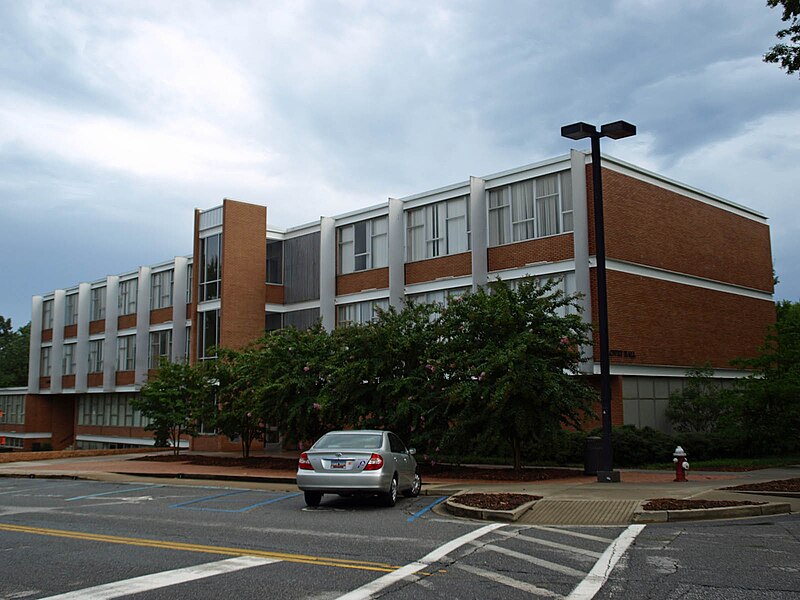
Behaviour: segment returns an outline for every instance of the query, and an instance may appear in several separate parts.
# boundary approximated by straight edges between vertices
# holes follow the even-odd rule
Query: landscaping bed
[[[722,488],[726,490],[739,491],[751,491],[774,492],[796,492],[800,493],[800,478],[791,478],[793,479],[777,480],[767,482],[748,484],[743,484],[738,486]]]
[[[459,504],[475,508],[494,510],[512,510],[526,503],[539,500],[543,497],[519,493],[507,493],[499,492],[497,493],[471,493],[461,494],[453,498]]]
[[[670,498],[656,498],[647,501],[642,508],[647,511],[670,511],[729,507],[758,505],[767,504],[764,502],[740,501],[728,500],[679,499]]]

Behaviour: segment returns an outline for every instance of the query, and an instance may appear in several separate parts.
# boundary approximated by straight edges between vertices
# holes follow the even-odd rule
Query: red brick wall
[[[89,325],[89,331],[90,335],[95,334],[103,333],[105,330],[105,320],[97,320],[95,321],[91,321]]]
[[[622,386],[622,376],[610,376],[611,392],[611,414],[612,426],[620,426],[624,425]],[[593,406],[593,410],[597,418],[588,418],[584,421],[583,430],[588,431],[602,426],[602,411],[599,399]],[[588,377],[588,382],[598,393],[599,398],[601,383],[600,376],[593,375]]]
[[[191,303],[187,305],[187,315],[191,320],[189,352],[189,358],[190,364],[194,365],[197,361],[198,327],[198,316],[196,308],[198,300],[200,275],[199,270],[199,266],[201,258],[200,252],[199,224],[201,211],[196,209],[194,215],[194,230],[193,249],[192,278]]]
[[[135,371],[117,371],[115,375],[115,384],[118,386],[133,385],[135,381]]]
[[[354,293],[365,290],[374,289],[381,289],[388,288],[389,284],[389,269],[385,267],[336,276],[336,294],[340,295]]]
[[[89,373],[87,376],[87,387],[101,387],[103,384],[103,373]]]
[[[42,342],[48,342],[52,341],[53,332],[51,328],[50,329],[46,329],[42,330],[41,337]]]
[[[222,279],[220,326],[220,344],[229,348],[240,348],[263,335],[265,309],[263,288],[266,278],[266,207],[226,199],[223,204]]]
[[[52,439],[42,441],[51,443],[54,450],[60,450],[74,443],[75,425],[76,395],[62,395],[45,396],[30,394],[26,396],[26,424],[20,427],[21,431],[52,433]]]
[[[137,314],[129,314],[129,315],[118,316],[118,330],[122,330],[126,329],[135,328],[137,321]]]
[[[153,439],[153,431],[144,431],[144,428],[116,426],[80,425],[76,425],[75,430],[76,435],[93,435],[104,436],[125,437]]]
[[[774,322],[775,311],[773,302],[608,270],[609,338],[612,363],[622,363],[690,367],[710,362],[713,367],[730,368],[733,358],[754,356],[763,342],[768,326]],[[595,271],[592,276],[593,315],[597,315]],[[614,356],[614,351],[634,352],[636,357]],[[600,360],[596,350],[595,359]]]
[[[608,169],[602,169],[607,258],[613,258],[770,292],[773,290],[769,226]],[[594,227],[592,202],[589,200],[590,230],[590,252],[594,253]],[[587,168],[587,198],[592,199],[591,164]]]
[[[494,271],[522,267],[528,264],[543,261],[552,262],[570,259],[574,257],[573,233],[567,233],[495,247],[488,248],[488,271]]]
[[[173,310],[172,306],[159,309],[151,310],[150,313],[150,324],[153,325],[168,322],[172,320]]]
[[[265,302],[273,304],[285,304],[285,289],[283,285],[271,284],[265,284]]]
[[[74,325],[69,325],[64,327],[64,339],[68,339],[77,337],[77,324],[72,324]]]
[[[63,375],[61,379],[62,388],[70,389],[75,387],[75,374],[69,375]]]
[[[463,276],[471,274],[471,252],[466,252],[440,257],[408,263],[405,264],[405,284],[411,284],[434,280],[445,277],[456,276]],[[388,287],[388,271],[387,274],[387,282],[385,287]]]

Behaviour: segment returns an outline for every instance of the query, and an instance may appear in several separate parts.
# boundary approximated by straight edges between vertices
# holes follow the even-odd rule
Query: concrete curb
[[[460,492],[447,500],[444,504],[448,512],[453,515],[472,519],[511,522],[516,521],[536,503],[538,499],[525,503],[512,510],[498,510],[484,509],[468,506],[457,502],[458,496],[465,492]]]
[[[647,511],[641,508],[634,513],[633,523],[661,523],[679,521],[687,521],[713,519],[726,519],[791,513],[790,503],[767,503],[760,505],[752,505],[696,509],[652,511]]]

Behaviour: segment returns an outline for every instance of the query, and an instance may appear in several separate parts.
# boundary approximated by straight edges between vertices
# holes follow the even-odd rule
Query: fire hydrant
[[[676,467],[675,482],[687,482],[686,473],[691,468],[687,460],[687,455],[681,446],[678,446],[673,453],[673,461]]]

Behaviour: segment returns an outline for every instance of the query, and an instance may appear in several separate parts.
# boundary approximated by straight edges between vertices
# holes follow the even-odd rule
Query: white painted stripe
[[[646,525],[630,525],[606,550],[589,573],[567,598],[567,600],[591,600],[603,586],[608,579],[616,564],[636,538],[644,529]]]
[[[195,580],[273,563],[281,561],[273,559],[243,556],[224,560],[138,577],[48,597],[41,600],[105,600],[125,596]]]
[[[491,544],[483,545],[477,542],[470,542],[476,546],[480,546],[485,550],[489,550],[517,559],[522,560],[541,567],[573,577],[582,578],[586,576],[586,572],[577,570],[570,567],[549,561]]]
[[[497,524],[488,525],[468,533],[445,544],[434,550],[419,560],[411,563],[366,584],[338,598],[337,600],[366,600],[384,589],[429,566],[460,547],[480,537],[489,532],[501,528],[503,524]]]
[[[553,598],[564,598],[561,595],[547,589],[543,588],[502,575],[498,573],[479,568],[474,566],[458,564],[456,566],[460,569],[474,574],[504,585],[515,588],[534,595]]]
[[[565,535],[600,542],[607,544],[611,543],[613,539],[568,530],[553,527],[541,526],[534,526],[533,529],[544,531],[553,532],[561,535]]]
[[[589,550],[547,540],[535,538],[524,535],[501,531],[498,533],[507,537],[517,539],[560,550],[575,554],[589,556],[595,558],[599,558],[601,553]]]

